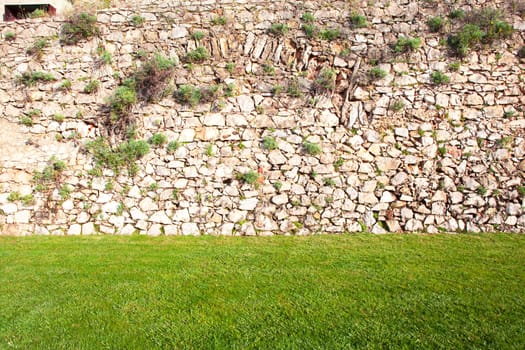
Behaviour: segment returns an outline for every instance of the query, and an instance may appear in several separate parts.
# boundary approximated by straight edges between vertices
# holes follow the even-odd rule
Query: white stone
[[[82,235],[91,235],[96,233],[96,230],[93,222],[88,222],[82,225]]]
[[[390,203],[395,201],[396,199],[395,195],[388,191],[384,191],[381,196],[380,202],[383,203]]]
[[[148,229],[147,234],[149,236],[160,236],[162,233],[162,225],[158,224],[154,224]]]
[[[140,209],[145,212],[158,210],[158,205],[149,197],[147,197],[143,199],[139,204]]]
[[[361,192],[359,193],[358,202],[361,204],[374,204],[378,203],[378,200],[376,196],[372,193],[365,192]]]
[[[175,26],[172,30],[170,35],[172,39],[175,39],[182,38],[188,35],[188,31],[185,27],[181,26]]]
[[[185,208],[185,209],[176,210],[173,216],[173,221],[180,222],[189,222],[190,220],[190,215],[188,209]]]
[[[166,225],[173,223],[172,222],[172,220],[168,217],[164,211],[159,211],[150,216],[149,221],[156,223],[160,223]]]
[[[276,195],[271,198],[272,203],[276,204],[277,205],[282,205],[288,203],[288,196],[285,194],[278,194],[280,195]]]
[[[22,224],[26,224],[30,222],[31,215],[31,211],[27,210],[23,210],[16,212],[14,215],[14,222],[17,223]]]
[[[16,204],[14,203],[7,203],[3,205],[0,208],[3,213],[7,215],[11,214],[16,213],[18,209]]]
[[[129,224],[126,224],[119,232],[119,234],[124,235],[132,235],[135,231],[135,229],[133,225]]]
[[[112,199],[113,195],[109,193],[100,193],[99,197],[97,198],[96,203],[100,203],[101,204],[109,202]]]
[[[257,205],[259,200],[256,198],[246,198],[248,199],[240,200],[239,205],[239,209],[242,210],[253,210],[255,209]]]
[[[241,112],[248,113],[252,112],[255,108],[255,105],[253,100],[250,96],[246,95],[241,95],[237,97],[237,102],[241,111]]]
[[[90,217],[90,215],[88,213],[84,212],[80,212],[77,217],[76,220],[77,223],[82,224],[83,224],[89,221]]]
[[[69,228],[67,232],[68,237],[69,236],[76,235],[80,235],[82,232],[82,226],[79,224],[72,224]]]
[[[200,231],[198,225],[195,223],[183,223],[182,226],[182,234],[185,235],[193,235],[195,236],[200,234]]]

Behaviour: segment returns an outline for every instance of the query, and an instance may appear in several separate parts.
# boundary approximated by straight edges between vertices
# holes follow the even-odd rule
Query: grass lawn
[[[351,349],[356,348],[413,349],[525,349],[525,235],[373,235],[254,238],[187,237],[159,238],[135,237],[0,237],[0,349]]]

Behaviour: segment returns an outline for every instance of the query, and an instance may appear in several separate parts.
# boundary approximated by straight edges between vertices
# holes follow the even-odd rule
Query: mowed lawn
[[[525,349],[525,235],[360,235],[262,238],[186,237],[28,237],[24,238],[0,237],[0,349],[362,349]]]

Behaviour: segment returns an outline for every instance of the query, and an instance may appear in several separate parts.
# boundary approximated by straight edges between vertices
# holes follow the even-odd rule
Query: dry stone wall
[[[1,24],[1,34],[15,37],[0,43],[0,124],[5,133],[0,143],[0,226],[3,234],[88,235],[98,233],[110,234],[187,235],[212,234],[239,235],[305,234],[368,231],[376,233],[411,231],[439,232],[484,231],[525,231],[525,172],[524,63],[516,56],[523,43],[524,20],[510,7],[507,19],[517,28],[511,39],[471,52],[453,72],[448,67],[456,60],[442,43],[443,34],[429,34],[425,20],[438,14],[446,15],[452,7],[468,9],[484,6],[481,2],[457,2],[452,6],[434,2],[401,0],[364,2],[203,1],[143,2],[138,6],[97,12],[100,37],[72,46],[59,45],[61,19],[40,19]],[[107,168],[100,174],[94,172],[95,163],[83,145],[105,134],[106,100],[123,80],[143,64],[143,57],[159,52],[178,61],[172,91],[189,84],[202,88],[221,83],[229,95],[192,106],[181,104],[169,93],[157,103],[139,103],[131,110],[137,122],[137,137],[148,140],[158,132],[179,143],[172,149],[152,146],[151,151],[136,163],[140,170],[131,177],[126,171],[116,174]],[[301,15],[311,12],[319,29],[340,29],[341,37],[334,40],[309,39],[301,29]],[[411,54],[394,55],[390,46],[400,37],[422,37],[422,46]],[[50,72],[57,80],[28,87],[16,83],[17,76],[29,71]],[[184,64],[184,55],[202,45],[211,55],[204,63]],[[40,60],[26,52],[40,38],[48,41]],[[356,12],[367,16],[368,27],[353,29],[348,19]],[[56,172],[46,190],[40,189],[34,173]],[[433,85],[430,74],[437,69],[451,77],[448,84]],[[387,74],[383,79],[370,79],[368,72],[374,63]],[[268,33],[275,23],[287,24],[289,31],[283,36]],[[99,90],[91,94],[83,92],[86,84],[99,80]],[[320,78],[325,70],[335,71],[335,81],[323,82]],[[145,19],[140,27],[130,23],[135,14]],[[217,16],[228,19],[225,25],[212,25]],[[110,63],[101,59],[101,48],[111,55]],[[301,92],[301,96],[287,93],[288,85]],[[276,148],[265,146],[263,140],[276,141]],[[204,33],[203,39],[194,39],[197,31]]]

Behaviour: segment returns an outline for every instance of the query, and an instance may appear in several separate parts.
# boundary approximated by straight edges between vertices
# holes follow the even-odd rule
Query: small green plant
[[[44,190],[50,183],[57,182],[60,178],[63,171],[65,170],[66,166],[65,162],[56,158],[54,155],[50,159],[47,164],[41,172],[37,171],[33,174],[33,180],[37,185],[37,189],[41,189]]]
[[[26,51],[27,54],[32,56],[36,58],[37,59],[41,59],[44,53],[43,49],[49,46],[49,44],[48,40],[44,38],[40,38],[35,41],[32,46],[28,47]]]
[[[198,41],[202,40],[204,38],[205,34],[203,32],[199,31],[194,31],[196,32],[193,32],[191,36],[193,40]]]
[[[148,191],[156,191],[159,187],[159,185],[155,182],[154,182],[148,185]]]
[[[122,117],[126,117],[129,113],[132,107],[137,101],[137,95],[134,89],[128,86],[122,85],[117,88],[113,95],[112,95],[107,99],[107,103],[110,109],[110,119],[114,122],[118,120]]]
[[[274,96],[278,95],[283,91],[284,87],[281,85],[277,84],[272,87],[272,93]]]
[[[386,77],[387,76],[387,72],[384,70],[378,67],[374,67],[370,69],[369,74],[370,78],[375,80],[376,79],[382,79]]]
[[[8,201],[10,202],[14,202],[20,200],[21,196],[21,194],[17,191],[12,191],[7,198]]]
[[[50,73],[43,72],[39,71],[27,71],[18,76],[17,79],[18,83],[27,86],[33,86],[37,84],[39,82],[51,82],[56,80],[56,78]]]
[[[465,57],[468,53],[471,47],[479,43],[483,38],[484,34],[478,25],[472,24],[466,24],[458,34],[450,35],[447,39],[447,43],[450,49],[457,55],[461,57]]]
[[[151,138],[147,141],[152,145],[158,147],[163,145],[167,143],[167,136],[161,133],[157,133],[151,136]]]
[[[322,40],[331,41],[332,41],[340,37],[340,30],[337,28],[328,28],[330,29],[325,29],[320,31],[319,36]]]
[[[461,9],[453,9],[449,14],[449,18],[454,19],[463,19],[465,16],[465,11]]]
[[[405,105],[405,104],[402,99],[396,99],[389,105],[389,109],[395,112],[398,112],[404,109]]]
[[[165,96],[166,92],[166,87],[174,72],[175,60],[166,57],[159,53],[156,53],[153,57],[145,62],[144,63],[141,68],[134,73],[129,84],[126,84],[135,90],[139,99],[147,102],[151,102]]]
[[[330,178],[325,178],[323,181],[324,185],[329,187],[333,187],[335,186],[335,182],[334,179]]]
[[[273,187],[279,192],[281,191],[283,185],[282,182],[278,181],[277,181],[273,183]]]
[[[225,67],[227,71],[231,74],[233,74],[235,70],[235,63],[231,62],[228,62]]]
[[[482,196],[486,195],[488,191],[486,187],[481,185],[482,186],[479,186],[476,190],[477,193]]]
[[[99,56],[99,59],[100,63],[107,65],[111,64],[112,58],[112,57],[111,53],[106,50],[103,46],[100,46],[97,48],[97,52]]]
[[[45,17],[47,14],[45,10],[40,8],[36,9],[34,11],[29,14],[29,18],[33,19],[38,18]]]
[[[314,14],[307,12],[301,16],[301,20],[306,23],[313,23],[315,20]]]
[[[195,49],[191,51],[186,54],[186,62],[191,63],[201,63],[205,61],[205,60],[209,58],[209,54],[206,48],[202,46],[200,46]]]
[[[60,123],[61,123],[65,120],[65,116],[62,114],[56,113],[55,115],[54,113],[53,120]]]
[[[9,31],[4,34],[4,39],[7,41],[12,41],[16,39],[16,34],[13,32]]]
[[[28,111],[25,114],[31,118],[37,117],[41,117],[42,115],[42,111],[39,109],[32,109]]]
[[[301,26],[301,30],[305,33],[306,37],[310,38],[314,38],[316,36],[317,30],[316,26],[314,24],[306,23]]]
[[[289,29],[288,25],[281,23],[273,23],[269,29],[269,33],[275,36],[282,36],[286,35],[289,30]]]
[[[236,95],[237,93],[237,87],[234,83],[230,83],[226,85],[224,89],[224,96],[228,97],[232,97]]]
[[[322,151],[320,146],[319,144],[307,141],[304,141],[302,145],[305,152],[310,155],[319,155],[321,152]]]
[[[510,118],[514,117],[516,113],[515,112],[514,110],[507,110],[509,111],[505,111],[503,116],[505,117],[503,118]]]
[[[269,150],[274,150],[278,148],[278,144],[277,141],[274,137],[270,136],[266,136],[263,140],[263,145],[264,149]]]
[[[450,78],[446,75],[441,72],[442,71],[436,70],[432,72],[430,77],[433,84],[439,85],[444,84],[446,84],[450,82]]]
[[[30,127],[33,126],[34,123],[31,117],[29,116],[23,115],[25,116],[21,116],[19,119],[20,124]]]
[[[179,103],[188,105],[195,106],[199,104],[201,100],[201,91],[193,86],[191,85],[181,85],[175,93],[175,98]]]
[[[74,45],[83,40],[86,40],[92,37],[99,35],[100,31],[96,24],[97,20],[96,16],[84,12],[70,18],[67,22],[62,25],[60,36],[60,42],[64,45]]]
[[[418,37],[414,38],[406,37],[400,37],[394,45],[392,50],[396,53],[407,53],[416,51],[421,45],[421,39]]]
[[[449,63],[447,67],[449,71],[451,71],[455,72],[459,71],[459,70],[461,66],[461,62],[460,61],[457,61]]]
[[[130,22],[133,26],[137,27],[141,27],[144,24],[145,18],[140,15],[133,15],[130,20]]]
[[[227,22],[227,18],[224,16],[215,16],[211,21],[212,24],[216,26],[219,25],[225,25]]]
[[[92,80],[85,85],[83,89],[83,92],[87,94],[91,94],[98,91],[100,86],[100,81],[96,80]]]
[[[267,75],[275,75],[275,69],[272,64],[266,63],[263,66],[263,72]]]
[[[122,168],[127,168],[130,175],[134,175],[138,170],[137,166],[135,162],[147,154],[150,148],[147,142],[143,140],[127,140],[112,148],[106,140],[102,138],[98,138],[97,140],[89,142],[85,145],[86,149],[92,154],[95,164],[96,169],[107,168],[112,170],[118,174]]]
[[[339,171],[341,167],[344,163],[344,159],[340,157],[334,162],[334,169],[337,171]]]
[[[442,17],[438,16],[437,17],[433,17],[428,20],[427,23],[428,26],[430,31],[434,33],[440,32],[443,28],[445,24],[445,20]]]
[[[287,94],[292,97],[297,98],[301,97],[303,93],[299,82],[298,79],[293,79],[288,83]]]
[[[368,26],[368,23],[366,17],[362,15],[356,14],[354,14],[350,16],[350,26],[355,29],[356,28],[364,28]]]
[[[72,191],[72,188],[67,184],[65,184],[61,186],[58,192],[61,198],[64,200],[68,198],[69,198],[70,195]]]
[[[255,184],[259,181],[260,177],[260,175],[255,171],[251,170],[243,174],[239,174],[238,179],[247,184]]]
[[[212,145],[211,143],[206,146],[205,153],[208,157],[212,157],[214,155],[213,144]]]
[[[320,91],[329,91],[334,89],[335,87],[336,70],[326,68],[321,70],[317,78],[314,82],[314,86],[315,90]]]
[[[181,143],[178,141],[172,141],[168,143],[167,148],[167,152],[170,153],[174,153],[181,147]]]
[[[437,150],[440,156],[445,156],[447,152],[446,146],[443,145],[439,147],[438,146]]]
[[[520,185],[516,187],[518,188],[517,189],[518,193],[521,197],[525,197],[525,185]]]
[[[72,87],[72,85],[71,80],[67,79],[66,79],[61,82],[59,88],[58,86],[58,90],[63,91],[70,91]]]

